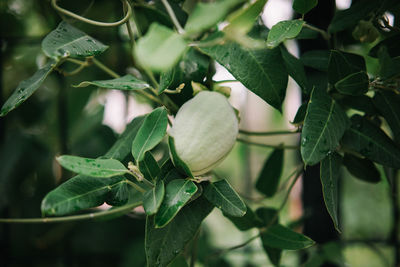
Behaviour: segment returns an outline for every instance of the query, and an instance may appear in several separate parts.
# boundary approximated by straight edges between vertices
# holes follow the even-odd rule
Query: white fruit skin
[[[233,147],[235,143],[238,132],[238,121],[235,113],[225,96],[216,92],[202,91],[193,98],[185,103],[179,110],[177,114],[172,128],[169,134],[174,138],[175,144],[175,149],[178,155],[188,166],[194,175],[200,175],[206,173],[223,160]]]

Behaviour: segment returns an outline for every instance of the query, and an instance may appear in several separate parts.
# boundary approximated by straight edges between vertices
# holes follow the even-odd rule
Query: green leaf
[[[365,95],[360,95],[362,96],[345,96],[345,97],[341,99],[337,99],[338,103],[345,108],[349,108],[357,110],[364,112],[369,115],[375,115],[379,114],[378,110],[375,107],[371,98]]]
[[[295,125],[299,125],[303,124],[305,117],[308,104],[309,103],[304,103],[302,104],[301,104],[297,111],[294,119],[291,123]]]
[[[268,0],[256,0],[256,1],[241,9],[231,14],[227,19],[229,23],[224,29],[228,36],[233,36],[244,35],[249,32],[252,28],[256,20],[262,11],[265,5]]]
[[[365,61],[363,57],[355,54],[347,53],[336,50],[331,50],[329,61],[328,70],[328,79],[331,84],[335,84],[349,75],[358,72],[362,71],[366,71]]]
[[[318,0],[294,0],[293,3],[292,8],[297,12],[301,14],[304,14],[308,12],[316,6],[318,2]]]
[[[161,180],[157,182],[155,187],[145,193],[143,197],[143,206],[145,211],[147,215],[152,215],[156,214],[164,198],[165,191],[164,186],[164,182]]]
[[[400,97],[399,95],[393,92],[389,91],[377,91],[373,99],[373,102],[375,106],[383,116],[387,122],[392,131],[395,140],[400,141]]]
[[[77,175],[48,193],[42,201],[41,209],[43,214],[48,215],[53,215],[58,216],[72,213],[77,211],[94,207],[101,205],[106,201],[111,204],[116,205],[129,203],[134,199],[131,186],[127,187],[126,180],[121,177],[115,177],[107,179],[90,177],[81,175]],[[123,160],[130,154],[130,145],[145,117],[141,116],[133,119],[124,132],[113,146],[109,150],[104,157],[109,158],[113,158],[119,160]]]
[[[281,21],[274,25],[271,29],[268,35],[267,42],[267,47],[270,48],[274,48],[287,39],[291,39],[296,37],[300,32],[302,28],[305,23],[305,21],[301,20],[288,20],[286,21]]]
[[[288,228],[278,224],[277,225],[273,225],[268,228],[267,231],[261,234],[261,238],[263,243],[270,247],[280,249],[293,250],[297,250],[306,248],[312,246],[315,242],[306,236],[302,234],[295,232]]]
[[[339,144],[339,142],[349,125],[349,121],[345,113],[338,104],[335,103],[324,90],[313,89],[308,106],[301,137],[301,153],[304,163],[308,165],[313,165],[321,161],[327,154],[335,149]]]
[[[213,183],[209,183],[205,188],[203,193],[205,198],[221,210],[225,214],[235,217],[241,217],[245,215],[246,211],[246,206],[235,191],[227,181],[224,179]]]
[[[126,183],[125,179],[119,177],[115,177],[108,179],[96,178],[79,175],[70,179],[66,182],[62,184],[55,189],[48,193],[42,201],[41,210],[44,215],[59,216],[98,206],[102,204],[106,201],[108,195],[114,187],[120,186],[122,183]]]
[[[165,192],[165,197],[155,217],[155,228],[161,228],[168,224],[197,191],[198,189],[196,185],[192,181],[188,180],[180,179],[176,179],[167,184]]]
[[[263,226],[274,225],[278,224],[277,210],[272,208],[263,207],[256,210],[256,212],[257,216],[263,221]],[[282,254],[282,250],[268,246],[267,244],[263,242],[263,237],[261,232],[261,239],[263,247],[266,253],[272,264],[276,266],[280,265],[281,256]]]
[[[130,172],[126,168],[120,161],[113,159],[93,159],[67,155],[63,155],[56,158],[60,165],[69,170],[76,173],[92,177],[107,178],[115,176],[123,175]]]
[[[365,94],[368,90],[369,86],[369,80],[368,75],[364,71],[360,71],[349,75],[335,83],[335,87],[339,92],[343,94],[357,96]]]
[[[185,25],[186,34],[198,33],[208,29],[214,26],[225,18],[231,9],[238,5],[240,3],[244,0],[221,0],[219,1],[205,3],[201,2],[197,3],[193,11],[190,15]]]
[[[181,253],[186,246],[193,238],[197,232],[203,219],[210,213],[213,207],[209,202],[202,197],[200,197],[183,208],[181,211],[169,224],[162,228],[155,228],[153,217],[147,217],[146,224],[145,246],[147,261],[147,266],[166,266],[177,256]]]
[[[122,182],[114,185],[113,187],[112,185],[110,192],[107,196],[106,200],[105,201],[106,203],[112,206],[119,206],[138,201],[138,197],[141,201],[143,198],[143,193],[136,190],[130,183],[128,185],[128,180],[126,179],[122,179]],[[140,182],[134,181],[131,182],[134,183],[138,184]],[[86,177],[89,179],[93,179],[93,177]]]
[[[246,211],[245,215],[241,217],[237,217],[231,216],[225,213],[222,214],[229,219],[236,227],[238,229],[241,231],[246,231],[255,227],[260,227],[264,226],[263,223],[260,218],[259,219],[250,207],[246,205]]]
[[[341,156],[335,152],[328,155],[321,163],[320,170],[320,176],[322,187],[323,194],[325,205],[330,216],[334,224],[335,229],[340,232],[339,224],[338,219],[338,182],[340,171],[341,164],[342,160]]]
[[[379,57],[379,55],[380,51],[385,50],[389,57],[396,57],[400,56],[400,43],[399,45],[400,40],[400,36],[399,34],[395,34],[389,36],[377,44],[369,51],[369,55],[373,57]]]
[[[146,152],[154,148],[157,144],[161,142],[166,133],[167,126],[168,122],[166,108],[161,107],[154,110],[149,114],[146,117],[132,143],[132,154],[137,163],[143,160],[145,153]]]
[[[9,112],[17,107],[21,104],[35,92],[42,84],[46,78],[53,70],[57,66],[57,62],[54,60],[49,60],[49,62],[35,73],[34,75],[27,79],[21,82],[20,83],[13,93],[7,100],[3,105],[0,112],[0,117],[4,116]]]
[[[64,21],[59,24],[59,25],[56,29],[47,35],[44,39],[42,43],[42,50],[49,58],[70,57],[87,57],[97,55],[105,51],[108,47],[97,40],[89,36],[85,33],[77,29]]]
[[[283,167],[284,155],[284,150],[279,148],[274,150],[265,162],[263,167],[259,175],[256,183],[256,187],[258,191],[262,193],[268,197],[273,197],[276,192],[278,188],[282,172]]]
[[[351,118],[352,126],[345,133],[341,141],[342,145],[349,149],[359,153],[369,159],[373,161],[389,167],[400,168],[400,150],[394,142],[378,127],[371,122],[359,115],[355,115]]]
[[[282,57],[286,68],[288,73],[296,82],[302,89],[303,92],[308,95],[310,93],[310,89],[308,83],[307,77],[305,73],[304,67],[302,62],[287,51],[287,50],[284,46],[280,46]]]
[[[120,161],[123,161],[131,152],[131,145],[138,131],[143,123],[145,116],[140,116],[135,118],[127,125],[127,126],[125,130],[114,144],[108,151],[104,156],[106,158],[111,158],[116,159]]]
[[[321,71],[327,71],[328,69],[329,60],[330,56],[330,52],[326,50],[311,50],[313,51],[308,51],[302,54],[300,59],[304,65]]]
[[[379,62],[380,66],[379,71],[379,75],[382,80],[385,80],[390,79],[396,76],[400,73],[400,57],[398,56],[393,58],[389,55],[387,47],[384,46],[379,49],[378,54]]]
[[[144,177],[153,182],[157,180],[157,176],[158,176],[161,170],[157,162],[152,155],[151,152],[146,152],[144,158],[139,164],[139,168]]]
[[[279,48],[273,49],[264,49],[252,50],[242,47],[235,43],[226,43],[226,44],[209,47],[204,47],[200,49],[210,56],[223,66],[239,81],[246,87],[269,104],[280,111],[282,103],[285,97],[288,77]]]
[[[385,2],[390,2],[388,1],[355,1],[350,8],[341,11],[337,11],[330,24],[327,30],[331,33],[335,33],[344,30],[348,28],[355,27],[360,20],[365,19],[369,17],[377,12],[378,12],[380,6]]]
[[[168,141],[170,152],[171,159],[175,167],[184,174],[188,175],[188,176],[193,178],[194,177],[190,169],[186,163],[182,160],[176,152],[175,146],[174,139],[172,136],[169,136]]]
[[[375,166],[370,160],[357,157],[347,153],[344,156],[343,162],[349,172],[355,177],[366,182],[375,183],[379,182],[381,181],[381,177],[379,172]]]
[[[111,89],[124,90],[142,90],[150,87],[150,85],[145,82],[140,80],[129,74],[119,78],[108,80],[85,81],[73,87],[86,87],[92,85],[97,86],[103,88]]]
[[[176,67],[174,67],[160,74],[160,81],[158,90],[158,94],[160,94],[165,90],[169,88],[169,87],[173,82],[175,78],[176,71]]]
[[[186,42],[181,35],[164,26],[154,23],[150,27],[146,35],[139,39],[135,48],[135,56],[140,64],[144,67],[157,72],[167,71],[167,70],[172,68],[179,60],[184,53],[187,47]]]

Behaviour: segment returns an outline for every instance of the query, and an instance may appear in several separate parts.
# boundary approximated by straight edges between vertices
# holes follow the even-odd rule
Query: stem
[[[260,136],[280,135],[290,134],[294,134],[301,133],[297,130],[295,131],[287,130],[278,131],[262,132],[255,132],[239,129],[239,133],[247,135]]]
[[[62,217],[40,218],[0,218],[0,223],[55,223],[62,222],[75,221],[98,218],[126,211],[129,211],[138,206],[142,204],[142,201],[138,202],[104,211],[98,212],[79,215],[66,216]]]
[[[213,81],[213,83],[217,84],[224,83],[239,82],[238,80],[221,80],[219,81]]]
[[[289,145],[276,145],[268,144],[258,143],[246,140],[241,138],[237,138],[236,141],[241,142],[245,144],[252,145],[260,146],[261,147],[273,148],[290,149],[299,149],[299,146]]]
[[[57,5],[57,0],[51,0],[51,3],[54,9],[55,9],[61,13],[76,19],[83,22],[93,25],[105,27],[112,27],[121,25],[128,21],[132,13],[132,10],[128,2],[125,0],[123,2],[127,7],[127,11],[123,19],[119,20],[120,21],[110,23],[102,22],[97,21],[89,19],[74,13],[68,10],[64,9]]]
[[[183,34],[185,32],[184,30],[177,19],[174,12],[169,4],[167,0],[161,0],[163,4],[167,11],[167,12],[176,28],[178,31],[178,33]]]
[[[134,188],[142,193],[144,193],[147,191],[138,185],[132,182],[133,181],[126,180],[126,183],[130,185]]]
[[[322,36],[325,40],[329,40],[331,36],[330,35],[330,34],[323,30],[306,23],[305,22],[304,27],[306,27],[321,34]]]
[[[95,57],[91,58],[91,61],[99,68],[114,78],[120,78],[120,75],[119,75],[115,72],[106,66],[95,58],[93,58]]]

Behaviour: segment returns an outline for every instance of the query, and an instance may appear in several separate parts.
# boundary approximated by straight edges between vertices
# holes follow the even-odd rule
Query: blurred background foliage
[[[94,68],[89,68],[74,76],[66,77],[53,73],[44,83],[41,89],[19,108],[0,120],[0,218],[40,217],[40,206],[42,197],[72,175],[60,169],[54,160],[56,155],[67,154],[94,157],[104,154],[116,139],[117,135],[111,128],[102,124],[104,108],[100,105],[86,105],[94,95],[101,94],[94,86],[83,89],[70,86],[85,80],[105,78],[104,74]],[[145,266],[144,239],[144,219],[125,216],[110,221],[51,224],[0,224],[0,266]],[[282,266],[298,266],[304,254],[314,255],[313,259],[316,263],[321,252],[332,256],[332,266],[393,266],[393,247],[387,242],[392,228],[390,189],[387,180],[383,178],[378,184],[369,184],[356,179],[343,170],[340,198],[340,217],[343,231],[337,242],[315,247],[303,252],[284,251]],[[61,17],[51,8],[49,0],[0,0],[0,103],[4,102],[21,81],[32,75],[44,59],[40,46],[42,38],[59,24]],[[214,210],[203,227],[198,242],[198,266],[268,266],[268,260],[259,241],[220,256],[213,254],[217,249],[241,243],[255,234],[252,230],[240,232],[218,210]],[[231,154],[216,171],[221,176],[228,178],[254,210],[262,205],[278,207],[285,194],[284,190],[272,199],[260,201],[253,185],[264,161],[273,150],[237,144]],[[74,22],[75,26],[111,47],[99,58],[110,67],[120,73],[125,73],[130,64],[128,55],[131,51],[122,30],[117,28],[101,28]],[[99,0],[82,0],[78,1],[62,1],[62,7],[102,21],[116,21],[122,16],[121,1]],[[300,194],[301,186],[300,181],[283,213],[282,221],[286,223],[304,219],[307,214],[307,207],[302,207]],[[266,122],[261,128],[278,129],[286,128],[288,118],[275,112],[268,112]],[[285,151],[285,165],[282,182],[301,160],[295,152]],[[155,16],[160,22],[164,18],[153,10],[138,10],[139,19],[149,24]],[[296,144],[298,136],[290,136],[290,141]],[[374,61],[368,61],[370,68],[374,69]],[[179,258],[172,264],[180,267]],[[277,139],[272,139],[272,143],[280,143]],[[357,51],[362,53],[362,47],[357,47]],[[248,115],[257,118],[257,113]]]

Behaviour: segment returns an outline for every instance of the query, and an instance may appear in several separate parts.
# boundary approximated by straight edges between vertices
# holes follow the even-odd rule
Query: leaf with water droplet
[[[340,143],[348,149],[359,153],[371,160],[386,166],[398,169],[400,166],[400,150],[393,140],[386,135],[383,130],[378,127],[367,119],[359,115],[355,115],[351,118],[352,126],[346,131]]]
[[[340,106],[327,94],[325,90],[314,88],[311,94],[311,98],[307,108],[306,115],[301,136],[301,153],[304,163],[308,165],[313,165],[321,161],[326,155],[330,151],[334,150],[339,144],[339,142],[345,131],[349,126],[349,121],[346,114]]]
[[[204,197],[200,196],[199,198],[189,203],[174,217],[172,221],[162,228],[155,228],[154,216],[147,216],[146,223],[145,249],[148,266],[166,266],[180,253],[181,253],[197,232],[203,219],[210,213],[213,207]]]
[[[196,185],[192,181],[188,180],[181,179],[177,179],[172,181],[166,186],[164,199],[155,217],[155,227],[159,228],[163,227],[169,223],[196,192],[198,189]]]
[[[138,79],[130,74],[125,75],[119,78],[108,80],[104,80],[86,81],[80,83],[80,84],[73,86],[76,87],[86,87],[91,85],[109,89],[126,90],[142,90],[150,87],[150,85],[144,81]]]
[[[21,82],[20,83],[17,88],[4,104],[0,112],[0,117],[5,116],[9,112],[17,107],[21,104],[37,90],[42,84],[46,78],[53,70],[56,67],[57,63],[56,61],[51,59],[47,64],[40,69],[31,77]]]
[[[45,54],[49,57],[53,58],[66,57],[85,57],[97,55],[105,51],[109,47],[89,36],[85,33],[67,23],[64,21],[58,25],[57,29],[49,33],[44,39],[42,43],[42,49]]]
[[[64,155],[56,158],[59,163],[65,168],[74,172],[84,175],[95,177],[99,177],[106,178],[116,176],[123,175],[129,172],[121,162],[117,160],[113,159],[94,159],[78,157],[77,156]]]

